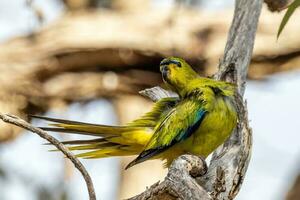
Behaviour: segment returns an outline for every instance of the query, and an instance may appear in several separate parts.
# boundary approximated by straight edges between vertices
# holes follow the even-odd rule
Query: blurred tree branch
[[[97,7],[98,2],[100,2],[100,0],[61,0],[64,4],[66,8],[70,11],[76,11],[88,9],[95,8]]]
[[[65,145],[60,142],[55,138],[53,136],[49,135],[44,131],[39,128],[37,128],[28,123],[20,118],[19,118],[15,116],[6,114],[1,114],[0,112],[0,119],[7,123],[13,124],[17,126],[25,129],[34,133],[35,133],[52,144],[68,158],[80,172],[82,175],[86,183],[89,194],[89,199],[92,200],[96,200],[96,196],[92,180],[86,169],[76,156],[65,147]]]
[[[161,59],[166,56],[175,55],[185,58],[203,75],[212,75],[217,69],[217,64],[223,53],[221,48],[225,45],[226,37],[226,31],[232,14],[226,12],[218,14],[223,16],[216,18],[214,13],[198,12],[181,7],[172,25],[172,30],[167,28],[170,20],[170,14],[164,10],[154,10],[131,13],[104,10],[99,12],[94,10],[90,11],[68,12],[57,21],[35,33],[33,37],[18,37],[0,45],[0,83],[2,87],[0,93],[0,111],[25,117],[24,113],[32,113],[43,112],[59,105],[66,105],[74,101],[87,101],[95,98],[104,97],[113,98],[126,94],[136,95],[138,91],[146,87],[152,87],[161,83],[161,79],[157,67]],[[278,43],[274,42],[277,29],[281,19],[280,15],[274,15],[265,12],[260,21],[252,63],[249,69],[248,77],[258,79],[272,73],[294,69],[300,66],[300,39],[296,36],[283,34]],[[0,141],[11,140],[19,134],[20,129],[0,123]],[[300,32],[299,20],[291,20],[285,31],[292,33]],[[278,21],[278,26],[274,25],[274,21]]]
[[[279,12],[283,10],[288,7],[288,5],[293,1],[291,0],[264,0],[264,1],[267,5],[270,11],[275,12],[275,11]]]

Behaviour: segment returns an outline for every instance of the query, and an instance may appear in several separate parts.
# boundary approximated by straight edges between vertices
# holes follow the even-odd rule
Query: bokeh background
[[[234,1],[222,0],[130,0],[0,0],[0,112],[13,114],[26,118],[28,113],[88,122],[106,124],[123,124],[139,116],[151,107],[151,102],[136,94],[139,90],[161,84],[158,65],[162,58],[173,55],[183,57],[195,67],[202,76],[210,76],[217,70],[218,62],[223,52],[234,7]],[[241,190],[237,197],[238,200],[260,200],[299,199],[300,181],[300,143],[299,127],[300,99],[300,15],[299,11],[294,14],[278,40],[276,35],[283,13],[271,13],[265,5],[260,19],[253,56],[249,72],[245,97],[248,103],[250,124],[253,129],[253,152],[246,178]],[[60,153],[47,152],[51,147],[43,145],[44,141],[34,134],[23,131],[16,127],[0,122],[0,200],[60,200],[69,199],[80,200],[88,198],[85,183],[80,175]],[[124,172],[124,166],[133,158],[111,158],[98,160],[82,160],[94,182],[98,198],[106,200],[122,199],[135,195],[165,176],[166,170],[162,169],[160,161],[148,161]],[[52,134],[60,139],[82,138],[82,136]],[[31,122],[38,126],[46,124],[37,120]]]

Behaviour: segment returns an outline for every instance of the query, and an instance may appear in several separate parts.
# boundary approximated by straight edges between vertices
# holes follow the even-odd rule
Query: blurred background
[[[157,64],[165,57],[173,55],[183,57],[196,68],[201,75],[210,76],[215,73],[226,43],[228,29],[233,15],[234,1],[220,0],[66,0],[0,0],[0,112],[14,114],[26,119],[28,113],[88,122],[106,124],[123,124],[137,117],[150,109],[152,103],[138,94],[138,90],[162,84]],[[248,102],[250,122],[254,137],[252,158],[243,186],[236,199],[243,200],[259,200],[300,199],[300,136],[299,132],[300,94],[300,12],[295,12],[278,40],[276,35],[283,13],[271,13],[265,4],[258,27],[253,57],[250,68],[245,96]],[[0,121],[0,200],[76,200],[89,199],[84,181],[69,161],[65,160],[59,152],[53,153],[47,152],[51,147],[43,145],[44,141],[36,135]],[[125,199],[139,193],[152,184],[163,179],[166,174],[159,161],[150,161],[124,171],[124,166],[133,158],[110,158],[97,160],[82,160],[93,180],[98,198],[105,200]],[[60,139],[76,138],[76,136],[52,134]],[[39,120],[31,122],[36,126],[44,125]]]

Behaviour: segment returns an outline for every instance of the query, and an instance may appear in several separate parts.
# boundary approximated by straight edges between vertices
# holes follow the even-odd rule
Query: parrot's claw
[[[190,173],[191,176],[195,178],[202,176],[206,174],[208,170],[208,167],[206,162],[204,158],[200,156],[198,156],[199,160],[197,162],[198,164],[192,167],[192,168],[189,173]]]
[[[205,159],[202,157],[196,156],[192,154],[186,154],[179,157],[178,161],[184,161],[184,168],[186,168],[187,169],[189,174],[194,178],[196,178],[202,176],[206,174],[208,169]]]

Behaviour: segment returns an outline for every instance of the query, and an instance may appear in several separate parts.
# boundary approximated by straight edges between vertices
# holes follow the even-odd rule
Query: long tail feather
[[[107,139],[105,138],[99,138],[99,139],[83,140],[73,140],[61,141],[62,144],[67,145],[73,145],[88,144],[92,144],[96,143],[101,144],[107,142]],[[50,143],[45,143],[45,145],[53,145]]]
[[[112,143],[108,142],[105,142],[107,143],[96,144],[98,143],[94,144],[90,144],[74,146],[68,147],[68,149],[72,151],[75,150],[90,150],[101,149],[101,150],[109,148],[117,148],[121,145]]]
[[[97,150],[87,152],[78,154],[75,156],[87,159],[92,159],[108,157],[117,156],[124,156],[135,155],[136,153],[129,151],[124,151],[123,149],[116,147],[112,148],[109,148]]]
[[[89,135],[94,136],[96,135],[94,134],[96,133],[91,133],[84,131],[75,130],[63,128],[47,127],[37,127],[45,131],[56,132],[66,133],[75,134]],[[95,136],[98,136],[102,136],[102,134],[100,133]]]
[[[52,127],[39,127],[46,131],[66,133],[75,134],[87,135],[96,137],[95,139],[77,140],[72,140],[62,141],[63,144],[67,145],[68,149],[72,151],[85,151],[75,156],[89,159],[100,158],[115,156],[124,156],[135,155],[141,152],[142,149],[151,137],[153,132],[151,127],[139,126],[138,124],[125,126],[112,126],[79,122],[75,121],[60,119],[31,115],[32,118],[37,118],[55,123],[49,124]]]
[[[42,119],[47,121],[56,122],[56,123],[50,125],[56,127],[39,127],[42,129],[46,131],[59,132],[88,135],[95,136],[106,136],[111,135],[109,136],[116,135],[114,136],[120,135],[125,132],[137,130],[138,130],[142,129],[139,127],[117,126],[112,126],[96,124],[86,123],[79,122],[75,121],[60,119],[46,117],[33,115],[30,115],[30,117],[35,118]]]
[[[80,125],[78,124],[83,125],[96,125],[98,124],[86,123],[76,121],[68,120],[67,120],[55,118],[46,117],[37,115],[27,115],[32,118],[42,119],[48,121],[60,123],[65,124],[75,124]]]

